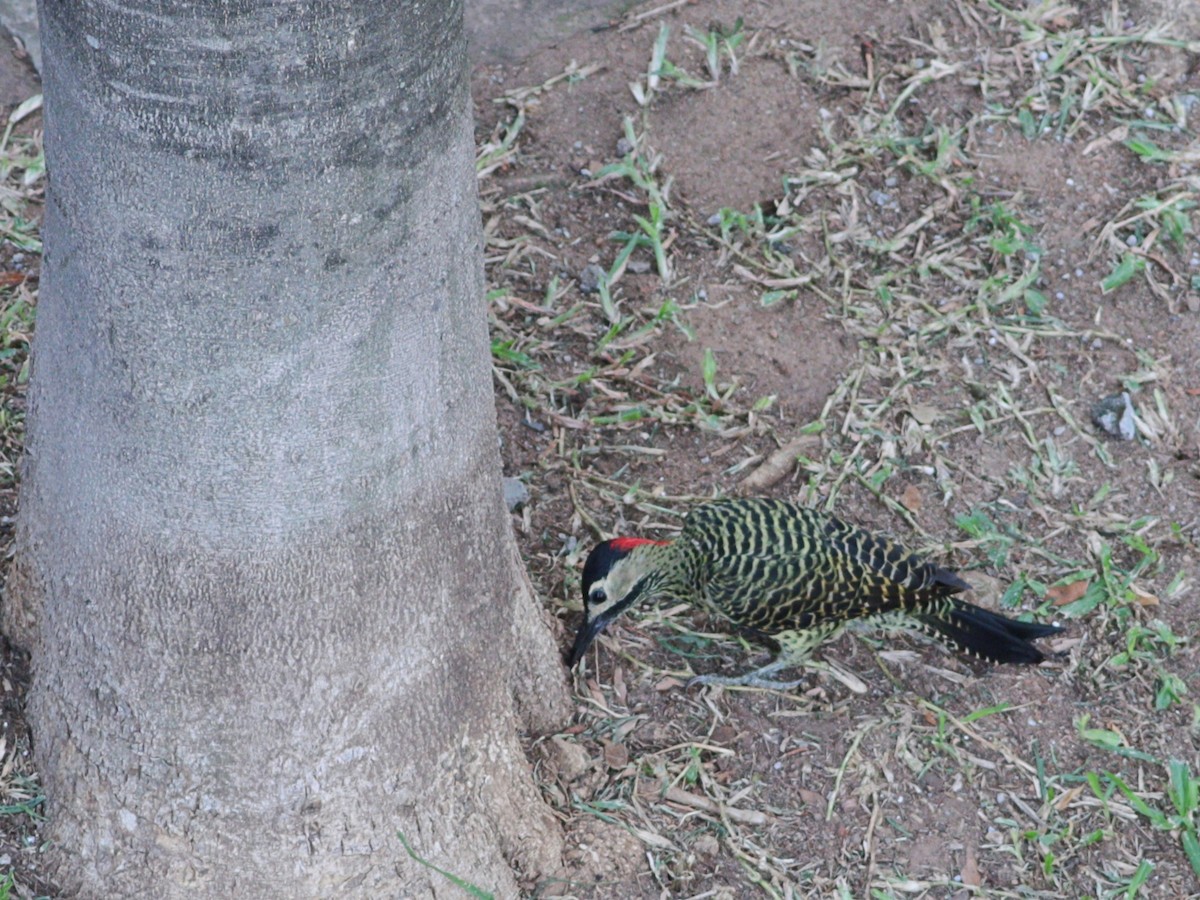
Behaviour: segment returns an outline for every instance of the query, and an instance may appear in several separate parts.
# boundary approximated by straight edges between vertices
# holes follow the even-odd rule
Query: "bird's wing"
[[[898,608],[915,609],[966,586],[954,576],[908,553],[893,542],[832,519],[819,534],[807,533],[800,545],[792,544],[783,552],[732,554],[711,557],[701,576],[702,595],[710,606],[740,625],[772,633],[792,629],[800,629],[881,613]]]
[[[859,591],[846,583],[832,584],[812,567],[811,555],[744,555],[725,555],[708,566],[701,580],[702,595],[707,604],[739,625],[771,634],[786,630],[805,629],[821,623],[849,618]]]

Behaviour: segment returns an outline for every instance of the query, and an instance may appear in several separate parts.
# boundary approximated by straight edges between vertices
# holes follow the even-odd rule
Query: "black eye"
[[[606,599],[606,594],[603,588],[595,588],[590,593],[588,599],[590,603],[595,604],[603,603]]]

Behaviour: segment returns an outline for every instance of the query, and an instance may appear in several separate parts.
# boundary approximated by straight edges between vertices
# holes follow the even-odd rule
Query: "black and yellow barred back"
[[[692,590],[703,603],[742,626],[770,634],[788,630],[802,630],[900,610],[915,613],[938,610],[949,596],[970,587],[951,573],[917,557],[894,542],[815,511],[778,500],[744,499],[712,502],[698,507],[687,518],[675,548],[691,560]]]

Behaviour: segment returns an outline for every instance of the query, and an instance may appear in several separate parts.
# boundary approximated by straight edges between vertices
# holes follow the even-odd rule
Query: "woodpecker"
[[[707,609],[745,632],[774,641],[780,649],[772,663],[737,677],[705,675],[691,682],[789,689],[800,683],[770,677],[795,666],[828,669],[808,656],[818,645],[836,636],[851,620],[868,619],[921,631],[957,651],[994,663],[1039,664],[1045,656],[1030,640],[1061,632],[1058,626],[1016,621],[953,596],[971,587],[954,573],[923,560],[890,540],[810,509],[775,499],[728,499],[704,503],[690,512],[677,539],[669,542],[625,537],[602,542],[588,556],[581,578],[585,616],[566,661],[573,669],[597,636],[616,618],[635,603],[655,599],[690,603]]]

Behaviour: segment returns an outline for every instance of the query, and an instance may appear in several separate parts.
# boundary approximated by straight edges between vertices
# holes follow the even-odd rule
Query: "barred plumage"
[[[877,617],[925,632],[957,650],[993,662],[1038,663],[1044,656],[1029,640],[1059,632],[1056,626],[1019,622],[972,605],[953,596],[971,587],[955,574],[917,557],[892,541],[826,515],[784,501],[765,499],[732,499],[706,503],[691,511],[677,540],[669,543],[622,537],[596,546],[584,566],[583,587],[586,617],[567,661],[573,666],[605,626],[636,601],[653,598],[680,600],[701,605],[745,630],[772,638],[782,649],[772,664],[740,678],[702,677],[708,683],[793,686],[764,677],[795,665],[822,666],[807,659],[812,649],[838,632],[849,620]]]

